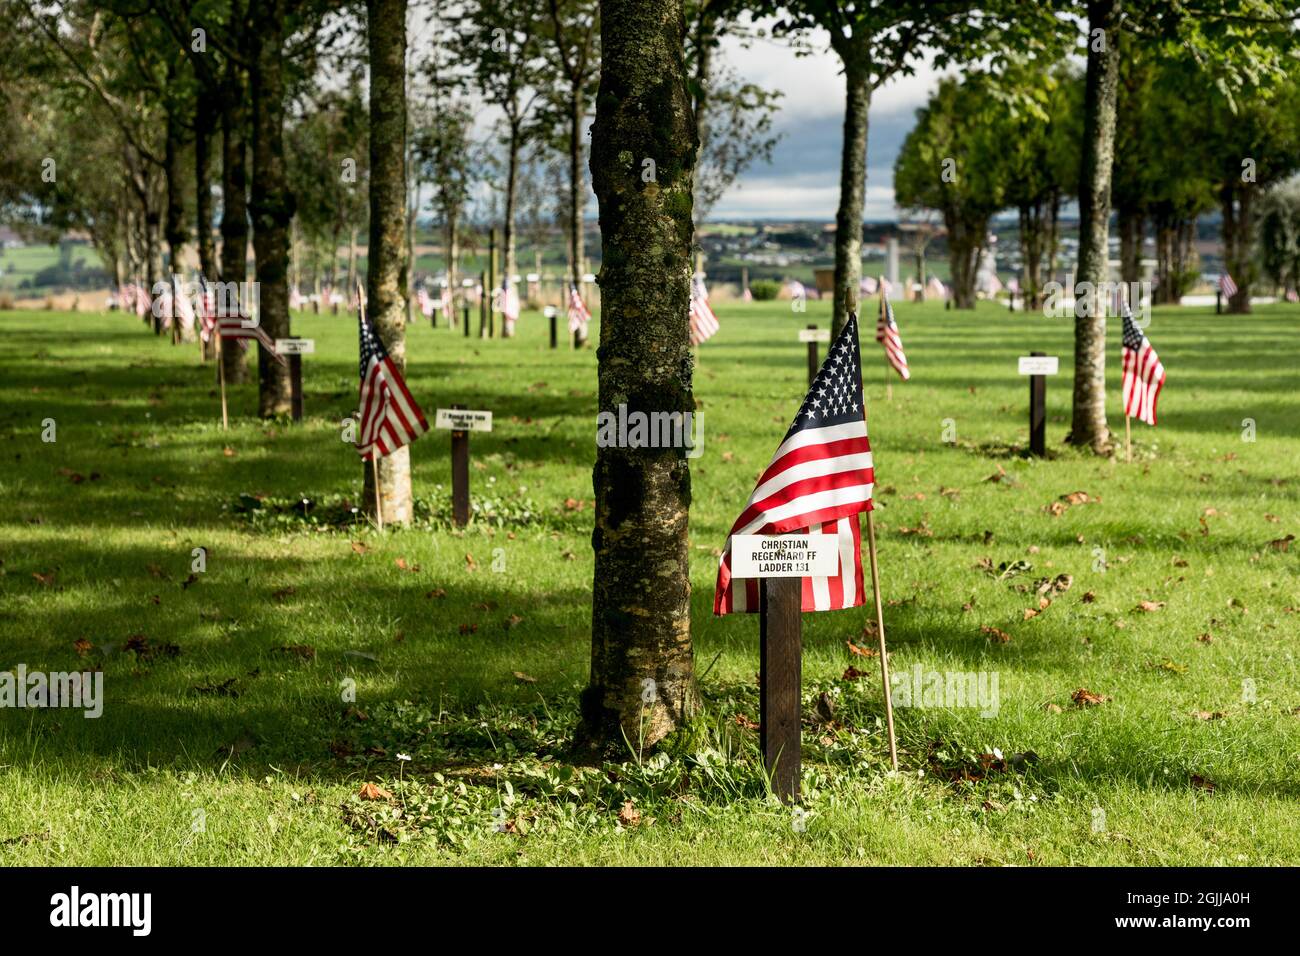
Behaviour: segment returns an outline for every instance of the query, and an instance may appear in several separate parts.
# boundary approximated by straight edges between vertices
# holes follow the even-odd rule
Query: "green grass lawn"
[[[705,423],[705,452],[692,463],[693,630],[706,713],[665,751],[594,769],[568,765],[565,754],[588,665],[596,354],[547,349],[544,319],[526,313],[515,341],[481,341],[422,325],[408,332],[409,386],[428,412],[455,402],[495,411],[495,431],[472,436],[476,521],[464,532],[448,527],[449,434],[434,431],[413,445],[417,526],[382,534],[348,517],[361,492],[362,465],[339,432],[356,396],[356,329],[351,317],[297,316],[294,331],[318,342],[305,364],[307,422],[258,422],[254,385],[231,390],[232,431],[223,434],[213,369],[126,317],[1,312],[0,667],[52,671],[103,668],[105,704],[98,720],[70,710],[0,710],[0,862],[20,864],[297,864],[484,863],[1293,864],[1300,859],[1300,575],[1299,456],[1297,307],[1273,307],[1230,321],[1196,309],[1157,311],[1148,331],[1169,372],[1157,429],[1134,425],[1134,462],[1098,459],[1066,449],[1072,326],[983,304],[974,314],[903,304],[897,312],[914,377],[884,400],[885,369],[874,341],[864,341],[890,663],[895,672],[975,673],[999,681],[996,715],[968,706],[897,707],[901,773],[889,773],[878,662],[851,654],[846,642],[870,646],[867,609],[804,616],[804,819],[766,797],[755,750],[757,618],[710,616],[718,549],[802,398],[807,364],[795,330],[828,317],[828,302],[795,316],[784,302],[722,307],[722,333],[701,348],[694,388]],[[1048,390],[1050,460],[1026,460],[1028,390],[1015,358],[1036,348],[1062,357]],[[1118,432],[1118,336],[1112,328],[1110,415]],[[207,549],[206,571],[190,576],[195,547]],[[1087,707],[1071,699],[1082,688],[1104,699]],[[1063,576],[1046,609],[1038,588]],[[824,693],[835,709],[828,723],[814,706]],[[56,421],[57,442],[42,442],[43,420]]]

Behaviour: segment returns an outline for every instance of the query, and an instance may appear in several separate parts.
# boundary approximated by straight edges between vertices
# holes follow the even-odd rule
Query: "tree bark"
[[[569,164],[570,168],[568,204],[569,208],[569,247],[572,285],[581,291],[582,283],[584,250],[583,217],[584,196],[583,192],[584,182],[581,160],[582,152],[582,125],[585,115],[580,87],[575,88],[570,99],[569,134]],[[585,344],[585,340],[579,330],[579,345]]]
[[[284,0],[259,0],[253,33],[255,63],[252,71],[253,125],[253,171],[250,207],[259,294],[258,320],[261,328],[272,340],[289,336],[290,329],[288,285],[289,249],[289,230],[294,211],[294,200],[287,179],[283,142],[285,88],[283,70]],[[258,345],[259,416],[265,418],[292,414],[292,395],[289,369]]]
[[[866,61],[869,51],[852,41],[835,44],[844,66],[846,97],[843,130],[840,188],[836,219],[834,291],[831,339],[836,338],[847,322],[849,315],[857,311],[861,276],[862,223],[865,197],[868,118],[871,96],[869,72]]]
[[[190,236],[185,220],[184,188],[186,184],[182,161],[184,132],[177,107],[170,107],[167,113],[164,153],[164,170],[166,185],[166,214],[164,232],[168,248],[171,274],[183,273],[184,246]]]
[[[522,139],[519,122],[512,124],[509,137],[502,240],[503,248],[503,288],[513,281],[517,266],[516,247],[515,212],[518,177],[518,162]],[[506,324],[503,316],[502,325],[502,337],[511,337],[515,331]],[[517,288],[515,292],[522,304],[523,298]]]
[[[200,272],[210,282],[218,275],[212,228],[211,157],[211,138],[214,113],[211,95],[201,90],[196,103],[194,148],[196,191],[196,233]]]
[[[1145,218],[1140,208],[1126,203],[1121,203],[1118,208],[1117,223],[1120,241],[1121,280],[1125,283],[1140,282],[1141,274],[1140,260],[1145,228]]]
[[[599,201],[603,259],[599,281],[603,308],[598,372],[600,413],[618,414],[620,404],[632,412],[695,413],[688,317],[693,231],[692,185],[697,145],[681,47],[684,26],[682,0],[601,0],[601,33],[603,49],[591,161],[593,185]],[[683,448],[598,447],[593,479],[595,507],[591,675],[582,697],[579,745],[594,752],[654,746],[688,719],[697,704],[691,640],[688,523],[691,472]],[[643,182],[641,172],[643,158],[656,161],[656,181]]]
[[[1042,278],[1041,270],[1042,262],[1044,229],[1043,224],[1044,203],[1040,200],[1022,204],[1019,208],[1019,230],[1022,258],[1022,272],[1024,283],[1023,293],[1027,302],[1037,304],[1041,301]]]
[[[247,258],[248,238],[246,109],[244,102],[246,87],[239,66],[229,63],[223,88],[222,115],[222,160],[221,281],[226,284],[232,303],[248,277]],[[222,361],[226,383],[243,383],[247,378],[246,352],[234,342],[222,342]]]
[[[370,133],[369,232],[367,256],[368,318],[398,371],[405,375],[406,288],[406,129],[407,119],[405,58],[407,0],[367,0],[367,16],[370,76]],[[379,487],[385,524],[408,524],[412,515],[412,492],[409,445],[379,460]],[[375,493],[371,463],[363,463],[367,507],[373,514]]]
[[[1090,448],[1095,454],[1109,454],[1111,444],[1105,405],[1106,322],[1102,286],[1108,279],[1108,230],[1118,84],[1118,34],[1122,0],[1088,0],[1089,37],[1086,72],[1084,132],[1079,203],[1080,211],[1080,256],[1076,283],[1091,282],[1093,291],[1082,309],[1076,304],[1072,422],[1068,441],[1077,446]],[[1096,30],[1102,31],[1102,38],[1093,38]]]
[[[1251,204],[1250,185],[1240,186],[1230,183],[1223,187],[1220,193],[1220,203],[1222,215],[1222,239],[1225,267],[1234,280],[1238,290],[1227,302],[1228,312],[1235,314],[1247,314],[1251,313],[1250,288],[1254,268],[1251,259],[1254,243],[1254,229]]]

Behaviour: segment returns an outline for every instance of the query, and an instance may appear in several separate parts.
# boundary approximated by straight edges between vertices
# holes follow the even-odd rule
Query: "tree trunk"
[[[1075,363],[1071,430],[1068,441],[1079,447],[1090,447],[1095,454],[1108,454],[1111,447],[1106,415],[1106,325],[1102,286],[1108,279],[1108,230],[1118,82],[1118,34],[1122,0],[1088,0],[1089,31],[1086,73],[1084,132],[1079,203],[1080,213],[1080,256],[1076,283],[1091,282],[1093,291],[1081,317],[1076,304],[1074,359]],[[1094,41],[1092,31],[1103,30],[1103,37]]]
[[[158,296],[158,283],[162,282],[164,273],[161,228],[162,215],[152,196],[146,201],[145,216],[147,264],[147,279],[150,298]],[[162,330],[161,315],[151,309],[152,324],[155,334],[160,335]]]
[[[1025,302],[1037,305],[1041,300],[1042,278],[1041,272],[1043,248],[1043,221],[1044,203],[1039,200],[1034,202],[1022,204],[1019,208],[1019,230],[1022,258],[1023,293]]]
[[[183,166],[183,127],[176,108],[168,109],[164,154],[164,170],[166,186],[166,215],[164,231],[167,244],[171,274],[183,274],[184,246],[189,236],[185,220],[184,188],[186,184]]]
[[[946,210],[944,214],[948,237],[952,290],[952,308],[957,309],[975,309],[976,291],[975,287],[980,253],[983,247],[987,226],[987,219],[972,221],[964,219],[958,210]]]
[[[1049,281],[1054,281],[1058,267],[1059,241],[1059,215],[1061,198],[1058,190],[1053,190],[1049,203],[1048,256]]]
[[[582,152],[582,124],[585,117],[581,89],[574,89],[571,94],[569,124],[569,162],[570,168],[568,205],[569,209],[569,248],[572,285],[581,292],[584,254],[583,215],[584,198],[583,190],[584,184],[581,160]],[[578,345],[586,344],[579,330]]]
[[[254,245],[259,293],[259,325],[272,340],[290,336],[288,280],[290,224],[294,213],[294,201],[287,179],[283,142],[285,88],[283,70],[284,0],[261,0],[253,32],[255,54],[252,82],[253,112],[253,172],[250,208],[254,230]],[[292,391],[288,368],[258,346],[259,416],[268,418],[292,413]]]
[[[1142,268],[1140,264],[1145,225],[1145,219],[1140,208],[1126,203],[1118,207],[1117,225],[1120,239],[1121,280],[1125,283],[1134,283],[1140,281]]]
[[[400,373],[405,374],[406,284],[406,125],[407,119],[405,58],[407,0],[367,0],[370,78],[370,134],[369,231],[367,257],[367,317]],[[391,524],[408,524],[412,515],[412,492],[409,445],[378,460],[383,520]],[[371,462],[364,462],[366,508],[374,511],[375,493]]]
[[[509,138],[502,241],[503,247],[503,288],[512,282],[517,268],[516,249],[515,211],[518,175],[518,161],[521,144],[521,132],[517,123],[512,126]],[[502,337],[511,337],[514,333],[513,328],[506,323],[503,316],[502,323]],[[514,290],[522,305],[523,297],[518,289]]]
[[[1228,312],[1236,314],[1247,314],[1251,312],[1250,293],[1253,265],[1250,260],[1254,243],[1250,188],[1228,184],[1221,189],[1222,234],[1225,268],[1234,281],[1238,290],[1227,302]]]
[[[444,212],[446,236],[446,259],[447,279],[453,298],[453,307],[458,285],[459,236],[458,217],[453,209],[446,208]],[[459,326],[459,314],[454,307],[451,323],[453,327]]]
[[[234,302],[242,284],[247,281],[248,211],[247,202],[246,131],[247,115],[244,100],[246,88],[237,65],[230,64],[227,68],[222,107],[222,160],[221,281],[227,285],[228,301]],[[222,363],[227,384],[244,382],[247,378],[246,352],[233,341],[222,343]]]
[[[862,223],[865,197],[868,115],[871,98],[870,80],[866,60],[869,52],[855,44],[846,44],[839,50],[844,66],[846,89],[839,200],[836,216],[835,260],[832,339],[836,338],[847,322],[849,314],[857,311],[861,276]]]
[[[599,201],[603,259],[599,283],[603,310],[599,352],[599,407],[601,415],[640,412],[694,413],[688,318],[692,241],[692,186],[697,147],[680,41],[684,27],[682,0],[602,0],[601,9],[602,62],[591,158],[594,188]],[[579,745],[594,752],[652,747],[690,718],[696,703],[691,635],[688,524],[691,473],[682,448],[598,447],[593,479],[595,507],[591,675],[582,699]],[[657,182],[642,182],[640,157],[656,160]]]
[[[194,148],[196,191],[196,232],[200,273],[210,282],[218,275],[212,228],[211,155],[211,138],[214,115],[211,96],[201,90],[196,103]]]

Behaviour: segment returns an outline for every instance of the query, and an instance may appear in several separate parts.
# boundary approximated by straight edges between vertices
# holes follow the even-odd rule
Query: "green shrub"
[[[755,301],[771,301],[776,299],[780,289],[780,284],[772,280],[758,280],[750,284],[750,289],[752,296]]]

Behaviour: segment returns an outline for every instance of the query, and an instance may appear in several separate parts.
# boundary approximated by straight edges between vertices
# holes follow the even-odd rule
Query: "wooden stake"
[[[1131,420],[1130,416],[1126,414],[1125,419],[1125,433],[1126,455],[1126,462],[1131,463]]]
[[[378,456],[372,452],[372,469],[375,493],[376,513],[378,528],[381,532],[384,528],[382,509],[382,499],[378,461]]]
[[[771,781],[773,791],[786,805],[798,799],[801,770],[800,710],[801,706],[801,624],[802,578],[771,578],[760,581],[760,735],[765,769]]]
[[[452,510],[454,524],[458,527],[465,527],[469,521],[471,511],[469,485],[469,435],[468,431],[452,430],[451,435]],[[454,409],[465,409],[464,404],[456,403],[450,406]]]
[[[216,360],[218,365],[222,415],[222,425],[223,431],[228,430],[228,416],[226,386],[222,340],[220,332],[220,321],[214,330],[216,337]]]
[[[880,660],[889,743],[891,765],[894,771],[898,770],[897,748],[892,706],[892,698],[888,666],[882,600],[878,567],[876,540],[874,530],[873,511],[866,511],[870,567],[873,588],[878,636],[878,652]]]
[[[810,388],[813,384],[819,371],[820,365],[818,358],[818,349],[816,341],[808,341],[807,346],[808,384]],[[817,328],[817,324],[808,324],[807,329],[814,332]]]

